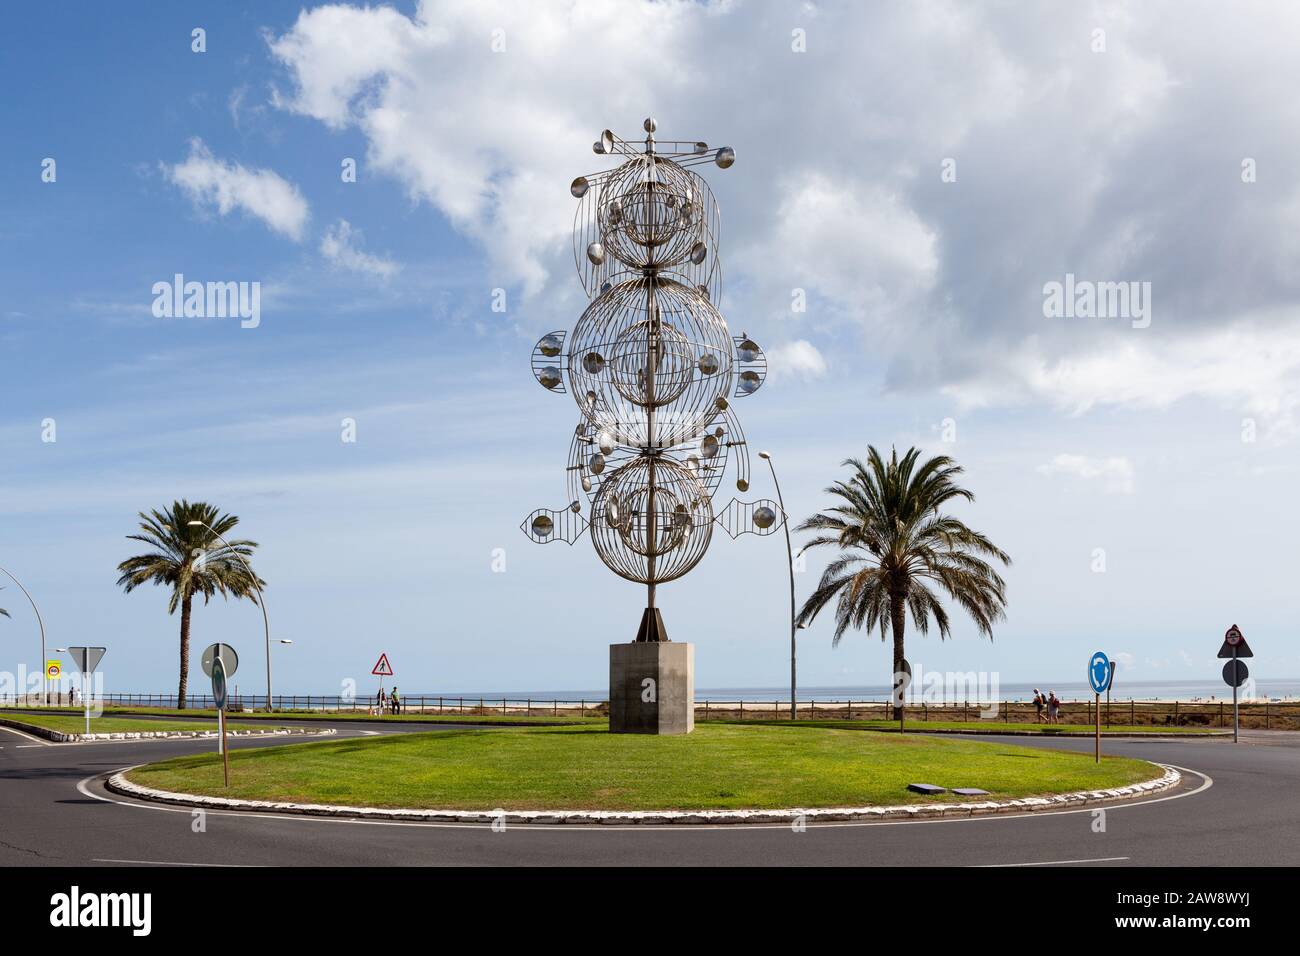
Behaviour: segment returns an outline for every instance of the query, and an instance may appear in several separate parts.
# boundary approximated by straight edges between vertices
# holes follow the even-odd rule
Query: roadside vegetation
[[[554,715],[491,714],[448,712],[441,714],[413,713],[374,715],[360,712],[280,709],[272,712],[258,711],[227,711],[227,716],[234,720],[259,722],[292,720],[299,721],[422,723],[528,725],[604,725],[608,722],[603,716]],[[111,716],[162,717],[168,716],[216,719],[216,711],[212,709],[186,709],[133,706],[120,707],[106,706],[102,713]],[[80,707],[57,707],[24,709],[0,707],[0,716],[51,711],[82,714]]]
[[[1059,724],[1051,725],[1020,722],[972,721],[913,721],[904,722],[904,733],[921,733],[932,731],[965,732],[969,734],[1035,734],[1045,736],[1064,733],[1095,733],[1095,726],[1091,724]],[[866,730],[898,733],[900,729],[898,721],[842,719],[801,719],[796,722],[785,719],[740,720],[724,719],[715,722],[721,723],[795,728],[814,727],[833,729]],[[1214,734],[1218,728],[1169,725],[1102,725],[1102,736],[1141,733]]]

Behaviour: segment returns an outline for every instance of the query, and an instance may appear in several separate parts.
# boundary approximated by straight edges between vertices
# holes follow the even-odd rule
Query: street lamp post
[[[245,567],[258,594],[258,603],[264,619],[266,667],[267,685],[267,712],[273,711],[271,656],[271,646],[269,630],[269,622],[263,593],[260,588],[257,576],[243,557],[214,529],[201,520],[191,520],[188,525],[194,527],[204,527],[209,531],[229,550],[236,556]]]
[[[797,720],[796,639],[797,628],[796,621],[796,606],[792,547],[789,528],[789,520],[785,510],[782,495],[770,452],[760,451],[758,456],[768,463],[778,497],[778,504],[781,509],[787,549],[787,558],[790,586],[791,670],[791,691],[790,714],[791,720]]]
[[[42,680],[42,706],[48,706],[48,681],[46,677],[45,666],[46,647],[45,642],[45,632],[42,618],[35,601],[20,581],[6,569],[0,566],[0,570],[18,586],[31,605],[37,619],[41,643],[41,655],[38,663],[41,670]]]

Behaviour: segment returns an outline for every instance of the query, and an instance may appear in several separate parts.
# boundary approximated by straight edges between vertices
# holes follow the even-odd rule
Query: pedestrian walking
[[[1044,723],[1044,717],[1045,698],[1038,688],[1034,688],[1034,696],[1033,701],[1035,708],[1035,719],[1036,723]]]
[[[401,704],[397,686],[395,685],[391,693],[390,700],[391,712],[395,715],[400,714],[401,710]]]
[[[1059,722],[1060,702],[1053,691],[1049,691],[1048,702],[1048,723],[1055,724]]]

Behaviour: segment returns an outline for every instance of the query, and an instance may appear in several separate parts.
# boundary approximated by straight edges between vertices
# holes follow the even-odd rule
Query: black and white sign
[[[238,655],[230,645],[221,643],[209,645],[203,652],[201,659],[201,666],[206,676],[213,677],[213,662],[219,651],[224,667],[224,674],[226,678],[232,677],[236,672],[239,660]]]

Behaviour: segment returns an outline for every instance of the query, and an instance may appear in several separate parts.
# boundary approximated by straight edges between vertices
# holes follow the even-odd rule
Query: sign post
[[[1224,642],[1217,657],[1229,659],[1223,670],[1223,678],[1233,689],[1234,742],[1239,742],[1239,711],[1238,688],[1249,677],[1249,668],[1240,658],[1253,657],[1253,653],[1245,641],[1242,632],[1234,623],[1225,634]]]
[[[383,681],[385,676],[394,676],[394,672],[389,662],[385,652],[381,652],[380,657],[372,670],[372,674],[380,677],[380,682],[381,698],[384,686]],[[378,716],[383,716],[382,711]]]
[[[104,647],[69,647],[68,652],[72,655],[74,662],[81,674],[83,687],[83,702],[85,721],[85,733],[89,736],[90,730],[91,708],[90,704],[93,684],[93,673],[106,651]]]
[[[205,649],[201,658],[202,669],[211,678],[213,694],[218,720],[218,740],[219,752],[223,757],[223,769],[225,786],[229,786],[229,762],[225,712],[227,701],[227,679],[237,671],[239,656],[231,646],[223,643],[215,643]]]
[[[219,649],[212,665],[212,683],[214,700],[217,710],[219,729],[219,746],[223,759],[224,786],[229,787],[229,761],[226,734],[226,723],[224,715],[226,699],[226,682],[225,667]]]
[[[1110,661],[1109,666],[1110,674],[1106,690],[1106,726],[1109,731],[1111,725],[1110,712],[1111,688],[1113,684],[1114,676],[1116,668],[1116,661]]]
[[[1101,693],[1109,691],[1110,682],[1113,676],[1113,668],[1105,652],[1097,651],[1090,658],[1088,669],[1088,679],[1095,696],[1094,706],[1095,720],[1095,761],[1099,763],[1101,755],[1100,745],[1101,735],[1101,722],[1100,703]]]

